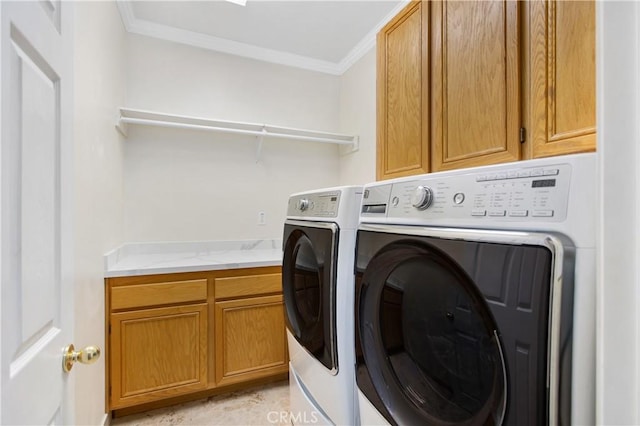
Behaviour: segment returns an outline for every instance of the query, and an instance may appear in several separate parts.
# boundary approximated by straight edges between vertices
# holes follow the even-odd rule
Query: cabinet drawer
[[[115,310],[173,304],[202,301],[206,301],[207,295],[207,279],[198,279],[196,280],[180,281],[113,287],[111,291],[111,309]]]
[[[215,300],[219,299],[259,295],[266,294],[277,293],[282,291],[281,274],[277,273],[269,274],[246,276],[218,278],[215,279]]]

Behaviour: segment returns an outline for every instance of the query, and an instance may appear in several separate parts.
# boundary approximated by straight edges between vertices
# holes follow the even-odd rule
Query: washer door
[[[390,243],[371,258],[363,274],[357,274],[356,331],[360,347],[356,347],[359,364],[357,378],[359,387],[389,421],[397,424],[470,425],[501,424],[505,414],[506,400],[506,369],[495,322],[481,294],[466,273],[444,253],[430,245],[407,240]]]
[[[299,343],[328,369],[334,372],[337,371],[335,332],[335,260],[338,228],[335,224],[315,223],[295,223],[291,221],[285,224],[282,280],[287,327]]]

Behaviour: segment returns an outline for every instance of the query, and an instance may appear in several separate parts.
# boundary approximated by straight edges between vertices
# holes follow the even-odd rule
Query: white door
[[[72,339],[73,300],[72,267],[72,193],[73,189],[72,138],[72,52],[73,46],[71,12],[73,3],[54,0],[8,2],[1,0],[0,5],[1,56],[0,61],[0,129],[1,139],[0,162],[1,236],[0,259],[1,290],[0,301],[0,366],[1,370],[0,397],[0,424],[57,424],[73,422],[73,399],[69,397],[72,388],[69,377],[62,369],[62,350]]]

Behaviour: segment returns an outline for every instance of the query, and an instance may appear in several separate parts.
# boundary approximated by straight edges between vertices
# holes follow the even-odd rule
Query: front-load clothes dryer
[[[354,265],[355,237],[363,188],[354,186],[323,189],[290,195],[283,237],[283,264],[282,277],[290,361],[290,418],[293,424],[341,424],[350,425],[356,423],[354,369]]]
[[[595,186],[595,157],[591,153],[424,175],[365,185],[356,248],[355,350],[358,403],[361,424],[498,425],[594,424],[595,317],[595,214],[589,190]]]

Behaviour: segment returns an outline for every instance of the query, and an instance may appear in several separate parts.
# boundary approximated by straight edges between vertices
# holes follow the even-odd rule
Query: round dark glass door
[[[375,400],[379,400],[386,409],[383,413],[391,423],[442,425],[500,424],[504,416],[506,392],[505,365],[494,320],[482,296],[469,277],[447,255],[428,245],[414,242],[396,242],[385,247],[372,258],[358,282],[357,296],[358,330],[362,354]],[[361,386],[359,374],[359,386],[366,392],[366,385]]]
[[[333,233],[331,229],[315,228],[298,228],[285,224],[285,241],[283,261],[283,289],[287,327],[301,345],[331,371],[336,367],[332,328],[333,319],[331,303],[333,275],[332,256]]]

